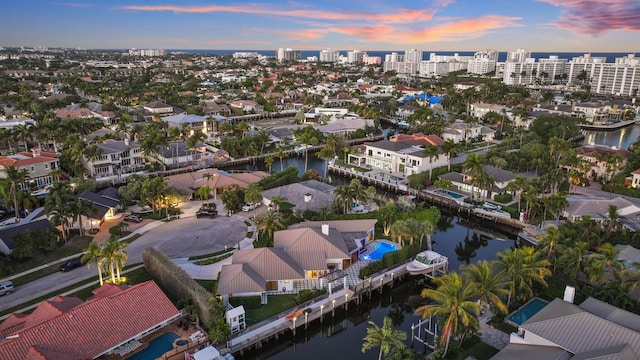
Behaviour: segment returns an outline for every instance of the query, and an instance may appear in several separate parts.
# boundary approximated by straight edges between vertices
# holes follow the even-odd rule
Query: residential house
[[[259,181],[263,178],[269,176],[266,172],[260,171],[241,173],[229,173],[223,170],[215,169],[205,169],[197,171],[189,172],[165,177],[167,187],[173,187],[187,192],[192,193],[197,189],[204,186],[209,187],[216,197],[226,187],[233,185],[237,185],[242,188],[246,188],[251,184]]]
[[[324,119],[329,119],[332,117],[341,117],[346,115],[350,112],[345,108],[321,108],[317,107],[310,110],[304,114],[304,123],[314,123]]]
[[[213,154],[207,153],[207,152],[203,144],[196,144],[193,148],[188,146],[186,141],[182,141],[171,142],[165,146],[159,146],[157,151],[151,155],[153,158],[165,166],[171,168],[182,166],[188,166],[200,163],[207,160],[208,156],[212,162],[213,160]]]
[[[496,104],[478,103],[470,104],[470,111],[473,116],[482,120],[489,112],[493,112],[499,115],[506,113],[509,109],[508,107],[501,105]]]
[[[229,102],[228,106],[233,109],[238,109],[244,113],[244,114],[248,114],[252,113],[259,114],[264,111],[264,107],[256,102],[251,100],[236,100]]]
[[[145,163],[144,155],[140,146],[137,142],[129,141],[128,139],[122,140],[117,140],[109,139],[102,143],[96,144],[99,149],[101,154],[95,158],[90,159],[83,155],[82,161],[91,176],[97,180],[113,180],[125,178],[129,175],[143,170]]]
[[[20,125],[25,126],[36,126],[36,121],[30,118],[21,118],[7,119],[6,117],[0,116],[0,129],[12,129],[15,127]]]
[[[322,222],[308,222],[297,224],[286,230],[274,232],[274,247],[238,250],[234,253],[231,264],[222,266],[217,292],[227,303],[229,297],[262,295],[264,299],[269,294],[297,292],[306,289],[318,289],[328,287],[330,292],[333,286],[331,274],[339,273],[350,266],[352,262],[357,261],[360,252],[373,237],[376,219],[368,220],[349,220]],[[346,283],[346,276],[342,279]]]
[[[625,198],[618,196],[612,199],[596,197],[586,197],[579,195],[570,195],[567,197],[568,205],[563,211],[563,216],[572,221],[576,221],[586,216],[588,216],[595,221],[600,223],[608,220],[609,206],[615,206],[620,217],[624,217],[628,220],[634,220],[637,224],[640,214],[640,205]]]
[[[345,136],[347,136],[358,130],[364,129],[368,127],[373,128],[375,124],[374,120],[370,119],[366,119],[358,117],[351,117],[347,118],[332,118],[328,125],[321,125],[315,126],[316,129],[322,132],[324,136],[331,134]]]
[[[631,177],[628,177],[625,179],[626,185],[636,188],[640,187],[640,169],[635,170],[631,172]]]
[[[223,121],[227,121],[226,117],[218,115],[201,116],[192,114],[179,114],[163,117],[161,121],[166,121],[170,127],[176,127],[182,130],[186,126],[189,132],[188,135],[192,135],[197,131],[207,134],[218,129],[218,124]]]
[[[231,111],[228,106],[224,103],[220,104],[214,101],[206,101],[205,103],[204,114],[207,115],[217,115],[227,117],[231,115]]]
[[[118,189],[113,187],[108,187],[96,193],[91,191],[86,191],[79,194],[76,198],[88,200],[92,204],[94,211],[88,216],[82,215],[82,224],[85,230],[99,227],[105,220],[109,220],[118,217],[117,212],[117,208],[119,207],[121,198],[118,192]],[[75,218],[70,226],[72,228],[79,228],[79,224]]]
[[[430,146],[428,145],[436,146],[440,146],[444,143],[443,139],[436,135],[426,135],[421,132],[411,134],[406,134],[402,133],[393,135],[389,138],[389,141],[394,142],[413,142],[418,144],[422,146]]]
[[[15,236],[28,231],[55,231],[54,227],[47,218],[43,208],[37,208],[30,213],[24,218],[19,220],[21,222],[8,224],[0,227],[0,253],[7,255],[15,248]]]
[[[278,197],[295,206],[292,210],[302,212],[309,210],[317,212],[323,207],[331,208],[334,199],[333,192],[336,187],[316,180],[309,180],[266,190],[262,192],[264,205],[270,206],[273,198]]]
[[[434,158],[430,158],[424,155],[424,148],[412,141],[397,141],[382,140],[364,144],[364,153],[348,154],[348,163],[360,166],[365,166],[374,169],[388,171],[403,177],[427,171],[431,169],[447,165],[447,158],[443,153]]]
[[[454,189],[468,193],[472,193],[487,199],[493,199],[497,195],[504,194],[508,192],[507,188],[509,183],[515,179],[515,173],[489,165],[482,165],[482,171],[493,179],[494,183],[491,189],[480,189],[476,186],[472,184],[473,180],[473,177],[467,174],[456,172],[450,172],[437,177],[451,181]],[[510,193],[515,196],[516,194],[514,189]]]
[[[455,143],[466,142],[474,140],[487,141],[492,141],[496,131],[483,125],[467,123],[461,120],[456,120],[454,123],[444,129],[442,136],[444,141],[451,140]]]
[[[33,188],[41,189],[52,184],[55,181],[51,174],[52,171],[59,169],[59,164],[58,155],[53,152],[42,151],[38,148],[34,148],[29,152],[20,152],[13,155],[0,156],[0,178],[6,178],[6,167],[13,166],[19,170],[25,170],[27,174],[25,183],[18,185],[23,190]]]
[[[94,295],[85,301],[75,297],[57,296],[50,300],[44,300],[31,314],[11,313],[0,325],[0,359],[42,359],[46,360],[69,359],[94,359],[106,354],[115,354],[116,349],[133,340],[137,340],[164,327],[181,316],[180,312],[152,280],[134,286],[106,284],[93,291]]]
[[[143,109],[148,112],[152,114],[164,115],[172,113],[175,110],[172,106],[165,103],[161,101],[153,101],[143,106]]]
[[[508,360],[515,359],[530,360],[543,359],[548,360],[640,359],[640,316],[618,308],[591,297],[582,302],[579,306],[557,298],[543,308],[520,326],[517,333],[512,333],[509,344],[494,356],[491,360]]]
[[[589,179],[593,180],[602,179],[609,181],[615,176],[624,168],[631,153],[627,150],[614,147],[609,147],[602,145],[584,145],[576,148],[575,149],[578,158],[584,160],[589,166],[587,173],[584,175]]]

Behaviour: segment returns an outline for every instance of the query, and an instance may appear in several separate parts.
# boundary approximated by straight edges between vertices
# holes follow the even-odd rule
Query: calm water
[[[421,303],[420,292],[423,287],[410,280],[408,283],[393,290],[387,290],[381,295],[375,295],[371,301],[366,301],[358,307],[351,306],[347,315],[342,311],[336,313],[336,318],[332,321],[328,316],[323,324],[315,323],[306,332],[301,327],[295,337],[282,338],[265,346],[259,353],[249,353],[237,359],[277,359],[281,360],[304,359],[377,359],[378,349],[373,349],[363,354],[360,349],[370,320],[381,326],[385,315],[392,318],[397,329],[404,331],[410,336],[411,324],[418,322],[419,317],[412,314]],[[451,270],[456,270],[462,265],[484,259],[490,260],[495,259],[497,253],[515,246],[515,237],[483,229],[479,226],[454,217],[443,217],[433,238],[433,249],[449,258]],[[422,352],[422,345],[415,344],[414,349]],[[491,237],[498,237],[505,240],[492,240]],[[411,344],[408,339],[405,344]]]
[[[585,138],[581,144],[597,144],[610,146],[614,146],[621,149],[626,149],[640,137],[640,125],[635,125],[612,131],[587,131],[585,134]]]

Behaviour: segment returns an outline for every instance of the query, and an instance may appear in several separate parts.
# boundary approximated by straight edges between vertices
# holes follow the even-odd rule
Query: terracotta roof
[[[34,157],[29,153],[19,153],[19,154],[7,156],[0,156],[0,165],[5,167],[10,166],[20,167],[29,166],[34,164],[55,162],[57,159],[53,157],[42,156]]]
[[[594,145],[583,145],[575,149],[578,155],[586,157],[596,158],[598,155],[603,156],[613,156],[617,155],[624,159],[628,159],[631,153],[627,150],[621,149],[616,149],[604,146]]]
[[[113,295],[99,297],[76,306],[70,310],[11,334],[11,338],[5,338],[0,344],[0,359],[93,359],[124,343],[164,322],[181,315],[179,311],[152,280],[131,287]]]

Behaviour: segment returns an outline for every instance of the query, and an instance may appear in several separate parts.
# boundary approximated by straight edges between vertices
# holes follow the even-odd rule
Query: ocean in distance
[[[255,52],[265,56],[276,57],[276,50],[223,50],[173,49],[166,49],[167,53],[178,52],[192,54],[204,54],[227,55],[231,55],[236,52]],[[586,52],[532,52],[531,56],[536,59],[545,58],[555,55],[562,59],[566,59],[570,60],[574,57],[582,56]],[[625,57],[631,52],[591,52],[591,57],[606,57],[608,63],[614,63],[616,58]],[[457,53],[461,56],[473,56],[474,51],[439,51],[423,50],[423,59],[428,60],[430,52],[439,55],[447,55],[451,56]],[[390,50],[388,51],[367,51],[369,56],[380,56],[384,62],[385,54],[390,54],[395,51],[400,54],[404,54],[404,50]],[[319,50],[301,50],[301,59],[313,56],[319,57]],[[502,62],[506,60],[507,56],[507,52],[499,52],[499,56],[498,61]],[[341,55],[346,56],[347,50],[340,50]]]

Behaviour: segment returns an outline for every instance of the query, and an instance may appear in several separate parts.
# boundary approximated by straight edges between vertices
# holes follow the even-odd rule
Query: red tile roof
[[[13,315],[8,318],[10,325],[21,319],[28,319],[35,324],[12,333],[0,343],[0,359],[46,359],[50,360],[67,359],[92,359],[99,356],[144,332],[166,321],[179,316],[180,312],[152,280],[124,289],[114,287],[96,292],[100,295],[66,311],[40,322],[30,319],[31,315],[22,318]],[[39,319],[44,319],[68,305],[60,304],[55,305],[45,304]],[[61,300],[70,301],[69,298],[60,298]],[[5,326],[4,322],[0,325]]]

